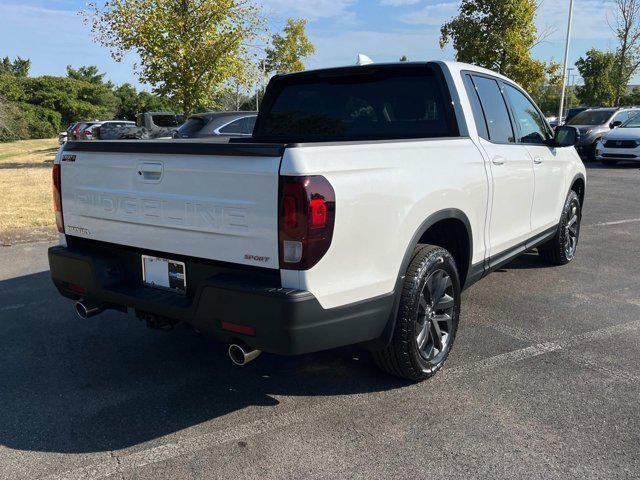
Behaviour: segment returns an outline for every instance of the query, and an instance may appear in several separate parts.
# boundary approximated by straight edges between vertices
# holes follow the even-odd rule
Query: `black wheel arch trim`
[[[583,190],[580,194],[580,192],[575,192],[579,195],[581,206],[580,204],[581,208],[583,207],[585,198],[586,196],[586,179],[584,174],[580,172],[575,175],[571,181],[567,194],[568,196],[569,190],[570,192],[578,179],[582,180],[583,184]]]
[[[461,287],[463,290],[471,284],[481,278],[484,273],[484,262],[474,266],[472,265],[473,239],[473,235],[471,225],[467,216],[462,210],[455,208],[451,208],[438,211],[430,215],[423,221],[415,232],[408,244],[399,269],[394,288],[394,303],[384,331],[381,337],[365,344],[364,346],[373,350],[384,348],[392,338],[394,328],[400,301],[400,294],[406,271],[413,257],[413,253],[421,237],[433,226],[440,221],[453,219],[461,221],[465,226],[467,232],[469,244],[469,260],[464,272],[465,282]],[[460,269],[460,265],[456,266]]]

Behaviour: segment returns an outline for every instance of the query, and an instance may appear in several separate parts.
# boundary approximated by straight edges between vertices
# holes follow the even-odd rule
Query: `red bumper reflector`
[[[242,334],[251,336],[255,336],[255,328],[248,326],[234,323],[230,322],[226,322],[222,321],[222,329]]]
[[[80,294],[84,294],[86,293],[86,289],[83,287],[76,284],[70,283],[68,283],[67,286],[68,289],[76,293]]]

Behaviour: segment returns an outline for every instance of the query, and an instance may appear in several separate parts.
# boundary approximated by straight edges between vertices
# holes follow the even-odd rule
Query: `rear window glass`
[[[176,115],[153,115],[152,119],[154,124],[159,127],[175,127],[179,125],[178,118],[177,120]]]
[[[198,117],[193,117],[188,119],[178,130],[178,133],[183,137],[188,137],[200,131],[204,127],[206,123],[205,119]]]
[[[242,127],[243,119],[238,119],[228,124],[219,130],[221,132],[219,133],[230,134],[239,134],[243,133],[242,131]]]
[[[589,110],[578,114],[565,123],[568,125],[602,125],[608,122],[608,121],[616,110]]]
[[[256,116],[252,116],[248,117],[245,117],[245,121],[243,125],[243,130],[245,134],[252,134],[253,132],[256,121]]]
[[[327,141],[437,137],[454,135],[443,89],[432,71],[424,66],[408,68],[355,69],[344,73],[330,74],[295,75],[277,80],[273,85],[270,99],[261,115],[255,137],[286,141]]]

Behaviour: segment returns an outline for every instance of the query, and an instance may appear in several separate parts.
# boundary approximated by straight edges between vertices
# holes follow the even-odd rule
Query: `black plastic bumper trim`
[[[138,312],[183,321],[223,342],[229,342],[240,339],[250,346],[267,352],[286,355],[306,353],[370,341],[381,336],[392,310],[394,293],[361,302],[325,310],[310,292],[271,286],[259,279],[253,280],[244,272],[221,272],[201,280],[191,294],[186,296],[147,287],[137,282],[137,272],[123,272],[117,265],[119,256],[104,252],[84,251],[61,246],[49,248],[49,260],[52,280],[62,295],[76,300],[80,296],[66,287],[69,282],[87,289],[84,298],[93,302],[134,309]],[[255,328],[255,337],[222,330],[222,320]]]

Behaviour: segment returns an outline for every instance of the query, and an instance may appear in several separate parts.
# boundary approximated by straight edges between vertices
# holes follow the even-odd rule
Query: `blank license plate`
[[[148,286],[172,291],[185,294],[186,290],[186,277],[185,264],[181,262],[157,257],[142,255],[143,283]]]

